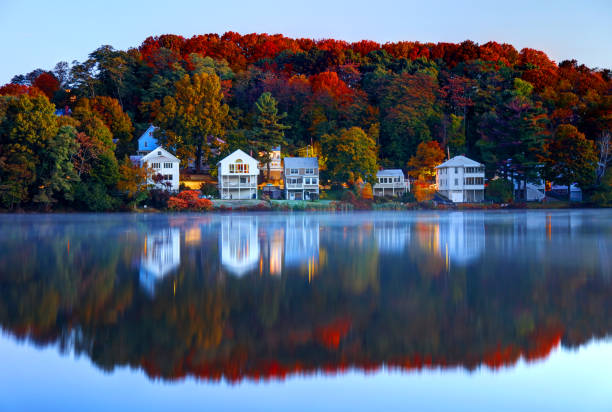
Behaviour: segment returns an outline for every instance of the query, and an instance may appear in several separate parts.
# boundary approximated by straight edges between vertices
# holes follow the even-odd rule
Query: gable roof
[[[219,161],[217,164],[218,165],[224,162],[229,159],[232,159],[236,157],[241,157],[239,158],[245,159],[249,162],[253,163],[253,162],[258,164],[258,161],[240,149],[237,149],[229,155]]]
[[[403,171],[400,169],[382,169],[384,170],[379,170],[377,173],[377,177],[390,176],[404,176]]]
[[[283,159],[285,168],[318,168],[318,157],[286,157]]]
[[[140,141],[142,139],[146,138],[150,138],[156,140],[158,140],[152,134],[157,128],[153,125],[151,124],[146,130],[139,138],[138,140]]]
[[[161,156],[167,157],[171,159],[171,162],[180,162],[180,160],[175,156],[171,153],[163,148],[162,146],[158,146],[158,147],[154,149],[146,155],[141,158],[139,161],[144,162],[152,158],[160,156],[158,153],[160,151],[162,152]]]
[[[456,167],[477,167],[483,165],[475,161],[464,156],[460,155],[461,156],[456,156],[437,166],[435,168]]]

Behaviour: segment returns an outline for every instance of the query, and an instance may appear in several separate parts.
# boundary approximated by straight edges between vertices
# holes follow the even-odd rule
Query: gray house
[[[318,158],[314,157],[285,157],[283,171],[285,194],[286,199],[293,200],[307,200],[318,199],[319,195],[319,175]]]

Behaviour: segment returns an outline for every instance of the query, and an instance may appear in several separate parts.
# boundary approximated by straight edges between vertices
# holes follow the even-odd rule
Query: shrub
[[[219,197],[219,193],[216,184],[203,182],[205,183],[201,183],[200,190],[203,195],[210,196],[217,198]]]
[[[148,202],[151,207],[158,209],[163,209],[167,208],[169,197],[170,199],[170,193],[165,190],[156,188],[149,191],[149,197]]]
[[[178,211],[183,210],[194,210],[198,211],[211,210],[212,208],[212,202],[207,199],[199,198],[199,191],[193,190],[186,190],[181,192],[176,196],[171,196],[168,200],[167,204],[169,209]]]
[[[485,194],[487,199],[497,203],[508,203],[512,201],[513,197],[513,186],[512,182],[506,179],[499,178],[491,181],[487,185]]]

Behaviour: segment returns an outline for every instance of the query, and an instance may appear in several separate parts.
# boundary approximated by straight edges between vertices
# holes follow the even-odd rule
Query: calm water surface
[[[612,210],[570,211],[301,214],[54,215],[0,215],[0,410],[362,410],[612,410]]]

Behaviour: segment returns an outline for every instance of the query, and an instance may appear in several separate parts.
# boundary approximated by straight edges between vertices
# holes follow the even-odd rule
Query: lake
[[[258,214],[113,214],[0,215],[0,411],[69,410],[352,410],[612,410],[612,210],[389,212]]]

